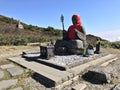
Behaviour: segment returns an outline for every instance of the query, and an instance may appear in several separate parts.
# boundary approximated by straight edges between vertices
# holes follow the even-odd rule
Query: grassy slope
[[[55,37],[55,35],[50,31],[49,30],[47,31],[43,30],[46,28],[37,27],[37,26],[28,25],[24,23],[21,22],[25,28],[26,26],[27,28],[22,30],[18,29],[16,29],[16,25],[18,24],[17,20],[15,20],[11,18],[3,16],[0,15],[0,34],[9,35],[20,35],[24,36],[39,37],[47,37],[45,38],[49,37],[47,38],[51,37]]]

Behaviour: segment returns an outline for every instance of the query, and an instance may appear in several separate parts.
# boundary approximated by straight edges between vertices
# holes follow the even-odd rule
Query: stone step
[[[108,54],[110,55],[107,55],[98,59],[91,61],[81,65],[77,66],[66,71],[62,71],[58,69],[52,67],[39,63],[32,60],[33,61],[28,61],[24,58],[20,56],[16,57],[9,58],[9,60],[21,65],[27,68],[32,70],[37,73],[41,75],[40,76],[39,78],[43,79],[43,81],[47,82],[51,87],[55,87],[55,88],[59,89],[65,86],[66,85],[68,85],[72,83],[74,79],[75,80],[79,79],[80,75],[81,74],[88,69],[93,68],[112,59],[116,57],[116,56],[112,54]]]
[[[5,75],[3,71],[1,69],[0,71],[0,79],[4,77]]]
[[[8,59],[19,64],[23,66],[36,72],[41,75],[42,78],[44,78],[45,76],[46,80],[44,81],[48,81],[49,80],[51,86],[52,83],[52,86],[55,86],[64,82],[65,81],[69,80],[68,79],[73,77],[72,73],[64,71],[59,70],[48,66],[44,65],[43,64],[32,61],[31,63],[31,61],[27,61],[23,58],[21,56],[17,57],[10,58]]]
[[[22,68],[14,67],[12,68],[8,68],[7,70],[10,74],[12,76],[20,75],[24,73],[24,70]]]

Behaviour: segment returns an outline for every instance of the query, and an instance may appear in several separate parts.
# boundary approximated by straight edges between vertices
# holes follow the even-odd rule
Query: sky
[[[96,36],[100,36],[101,38],[106,39],[110,41],[120,41],[120,0],[9,0],[11,1],[5,0],[0,0],[0,15],[2,15],[19,20],[24,23],[46,28],[49,26],[53,27],[56,29],[62,29],[62,24],[60,19],[61,15],[61,13],[64,17],[64,22],[65,30],[67,31],[69,26],[72,24],[71,18],[73,14],[79,14],[82,21],[82,25],[83,25],[85,29],[87,34],[91,34]]]

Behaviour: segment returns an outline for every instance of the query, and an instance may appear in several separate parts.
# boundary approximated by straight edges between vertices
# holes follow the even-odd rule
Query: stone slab
[[[79,83],[81,84],[75,85],[73,88],[72,86],[72,90],[83,90],[88,86],[85,84]]]
[[[16,85],[18,81],[18,79],[9,79],[11,80],[6,80],[0,81],[0,90],[4,90],[8,88],[13,85]]]
[[[7,71],[13,76],[20,75],[24,73],[24,70],[22,68],[14,67],[12,68],[8,68]]]
[[[0,79],[4,77],[4,72],[0,70]]]
[[[10,60],[24,66],[25,67],[34,71],[41,75],[41,77],[45,79],[46,77],[46,81],[50,82],[50,84],[57,85],[57,84],[61,84],[61,83],[66,81],[73,76],[73,74],[69,72],[65,71],[63,71],[50,67],[43,64],[32,61],[27,61],[23,58],[20,56],[18,57],[9,58],[9,60]]]
[[[6,65],[2,65],[0,66],[3,70],[4,69],[15,67],[15,65],[11,64],[4,64]]]
[[[87,77],[92,76],[90,78],[97,81],[97,82],[102,83],[110,83],[113,79],[113,78],[117,77],[119,73],[117,69],[116,68],[115,69],[113,65],[110,65],[106,66],[101,66],[95,67],[95,68],[88,71],[88,75],[90,75]]]
[[[23,88],[21,87],[16,87],[18,88],[10,89],[11,90],[23,90]]]
[[[110,60],[100,65],[101,66],[106,66],[113,62],[114,60],[115,62],[118,58],[117,57],[115,58]]]

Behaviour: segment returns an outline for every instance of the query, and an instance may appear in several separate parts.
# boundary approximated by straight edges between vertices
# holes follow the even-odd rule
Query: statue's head
[[[80,16],[76,14],[75,13],[72,17],[72,22],[75,26],[75,24],[81,24],[79,25],[83,24],[81,22]]]

